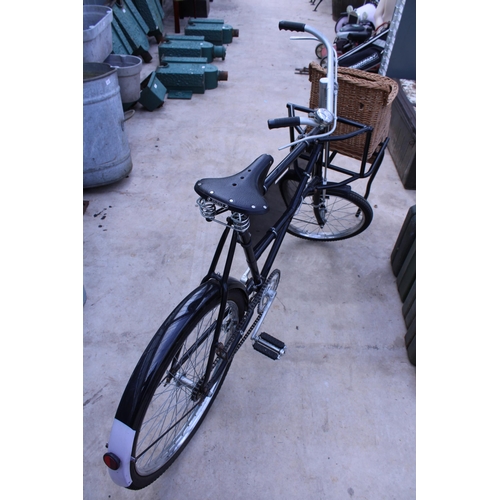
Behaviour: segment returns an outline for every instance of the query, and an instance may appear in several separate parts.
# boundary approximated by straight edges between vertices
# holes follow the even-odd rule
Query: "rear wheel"
[[[371,206],[363,197],[346,187],[329,187],[325,188],[310,188],[304,192],[302,204],[295,213],[288,228],[288,232],[295,236],[309,240],[328,241],[342,240],[357,235],[366,229],[372,221],[373,213]],[[298,187],[298,182],[294,174],[287,174],[280,182],[280,190],[287,207]]]
[[[133,427],[136,433],[132,451],[133,460],[130,465],[130,474],[133,482],[128,488],[137,490],[146,487],[160,476],[174,461],[195,433],[208,412],[220,389],[229,368],[229,363],[225,368],[207,395],[203,395],[200,390],[202,385],[214,336],[221,303],[220,292],[193,311],[189,309],[197,304],[197,300],[188,301],[170,324],[183,324],[170,340],[171,346],[149,379],[148,386],[144,390],[149,392],[138,409],[135,423]],[[224,313],[221,332],[214,362],[211,368],[212,374],[223,361],[225,349],[246,309],[245,294],[239,289],[231,289]],[[191,316],[187,320],[182,311]],[[145,352],[144,360],[149,358]],[[160,349],[157,344],[156,351]]]

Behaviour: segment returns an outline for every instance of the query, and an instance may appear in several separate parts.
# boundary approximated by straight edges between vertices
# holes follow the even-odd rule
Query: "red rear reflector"
[[[120,466],[120,460],[117,456],[112,453],[108,453],[104,454],[103,459],[105,463],[109,468],[113,470],[117,470]]]

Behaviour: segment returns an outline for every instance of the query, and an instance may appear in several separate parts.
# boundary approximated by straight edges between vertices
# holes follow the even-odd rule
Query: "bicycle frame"
[[[357,130],[348,134],[317,138],[313,140],[304,140],[292,146],[290,152],[266,177],[263,187],[265,193],[292,167],[301,178],[295,193],[284,212],[270,227],[260,241],[254,244],[250,229],[238,230],[228,217],[226,227],[222,235],[214,255],[208,272],[202,281],[215,280],[221,285],[222,301],[217,322],[216,330],[205,377],[206,382],[201,393],[208,394],[213,384],[233,357],[242,338],[251,321],[256,304],[250,306],[248,312],[239,326],[234,339],[227,351],[225,360],[211,376],[210,371],[215,358],[227,300],[229,278],[236,251],[237,243],[242,247],[248,267],[245,285],[248,297],[260,291],[271,270],[287,231],[288,226],[302,201],[302,196],[311,179],[317,179],[320,174],[319,168],[323,170],[321,188],[341,187],[360,179],[369,178],[365,193],[365,199],[368,197],[373,180],[382,162],[388,139],[381,144],[371,167],[366,171],[368,161],[367,154],[371,138],[372,127],[339,117],[337,121],[354,126]],[[336,154],[335,149],[330,154],[329,145],[361,134],[366,134],[366,142],[359,172],[355,172],[332,164]],[[222,275],[217,273],[216,269],[220,261],[231,229],[233,231]],[[348,176],[342,182],[327,182],[327,170],[334,170]],[[287,105],[289,117],[295,117],[296,111],[311,113],[311,109],[289,103]],[[290,140],[295,143],[295,132],[304,137],[305,132],[300,126],[290,127]],[[299,158],[307,160],[307,166],[303,169],[295,168]],[[268,249],[270,249],[262,268],[259,267],[259,260]],[[315,129],[309,133],[314,137]]]
[[[221,305],[212,347],[205,377],[206,382],[201,392],[207,395],[212,386],[235,354],[237,347],[250,323],[257,304],[250,303],[249,308],[238,328],[236,335],[226,353],[224,362],[220,364],[214,374],[210,373],[216,353],[227,301],[228,289],[228,282],[238,243],[242,247],[248,266],[245,282],[248,297],[255,296],[262,288],[270,272],[285,236],[289,224],[294,214],[301,202],[301,197],[323,150],[322,144],[318,141],[313,147],[307,166],[292,201],[283,213],[268,230],[258,243],[254,245],[253,239],[249,227],[241,231],[234,227],[230,217],[221,237],[207,274],[202,281],[215,280],[220,284],[222,295]],[[309,146],[308,142],[303,142],[295,147],[265,179],[264,188],[266,192],[290,167],[295,161]],[[216,272],[231,230],[231,236],[222,275]],[[270,248],[269,254],[260,269],[259,262],[262,256]]]

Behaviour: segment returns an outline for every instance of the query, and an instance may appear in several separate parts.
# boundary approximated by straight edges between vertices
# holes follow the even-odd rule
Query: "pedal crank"
[[[250,335],[254,349],[264,354],[272,359],[278,359],[284,354],[286,347],[284,343],[266,333],[259,334],[259,331],[265,318],[271,307],[277,294],[277,289],[280,278],[280,271],[276,268],[270,275],[263,288],[252,300],[250,307],[252,314],[255,309],[258,313],[258,316],[239,341],[238,345],[232,354],[231,359],[236,353]],[[242,277],[244,283],[248,278],[248,273]],[[239,332],[243,330],[238,327]]]
[[[257,309],[259,315],[252,328],[252,333],[251,337],[252,341],[256,340],[261,326],[271,307],[277,294],[277,289],[280,278],[280,271],[276,268],[271,274],[261,294]]]

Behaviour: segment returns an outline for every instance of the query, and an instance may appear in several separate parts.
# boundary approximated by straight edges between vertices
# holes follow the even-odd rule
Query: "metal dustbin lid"
[[[96,80],[112,74],[118,70],[107,63],[83,63],[83,82],[86,82]]]
[[[116,54],[110,54],[103,62],[107,64],[118,69],[118,76],[132,76],[140,72],[142,65],[142,60],[139,56]]]

